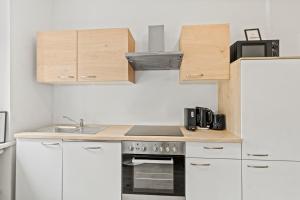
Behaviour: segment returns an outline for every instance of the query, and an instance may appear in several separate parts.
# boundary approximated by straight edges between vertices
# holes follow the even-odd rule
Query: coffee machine
[[[184,115],[184,124],[186,129],[192,131],[194,131],[198,129],[204,129],[221,130],[225,130],[226,126],[226,119],[224,114],[215,114],[211,109],[203,107],[197,107],[195,108],[185,108]]]
[[[210,128],[213,121],[213,117],[214,115],[213,111],[208,108],[202,107],[196,107],[196,123],[199,128],[204,129],[208,129]]]

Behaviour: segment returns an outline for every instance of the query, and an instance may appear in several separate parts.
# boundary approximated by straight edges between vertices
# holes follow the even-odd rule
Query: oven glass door
[[[123,194],[140,194],[157,195],[180,196],[185,196],[185,175],[185,167],[184,156],[160,156],[138,155],[123,155],[122,174],[123,178],[122,182],[123,188]]]

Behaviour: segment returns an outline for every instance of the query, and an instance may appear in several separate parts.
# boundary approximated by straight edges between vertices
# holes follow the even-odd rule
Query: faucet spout
[[[80,119],[80,124],[79,124],[82,129],[84,126],[84,119]]]
[[[79,123],[75,120],[67,116],[63,116],[62,118],[66,119],[74,123],[75,123],[75,124],[80,126],[80,128],[83,128],[84,126],[84,119],[80,119],[80,122]]]

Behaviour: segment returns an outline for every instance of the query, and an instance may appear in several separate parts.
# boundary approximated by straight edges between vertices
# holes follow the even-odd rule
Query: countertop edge
[[[9,141],[11,142],[1,143],[0,146],[0,150],[2,150],[10,147],[15,145],[17,143],[14,141]]]

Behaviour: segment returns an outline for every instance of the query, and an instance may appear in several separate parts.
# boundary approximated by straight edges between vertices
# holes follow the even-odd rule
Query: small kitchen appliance
[[[208,129],[211,125],[213,121],[213,111],[207,108],[201,107],[196,107],[196,123],[199,128],[203,128]]]
[[[184,113],[184,125],[187,130],[194,131],[197,129],[196,111],[196,109],[194,108],[185,108]]]
[[[233,62],[243,57],[279,57],[279,40],[257,40],[255,41],[238,41],[231,46],[230,49],[230,62]]]
[[[226,119],[224,114],[214,114],[213,117],[213,121],[210,128],[214,130],[225,130],[226,128]]]

